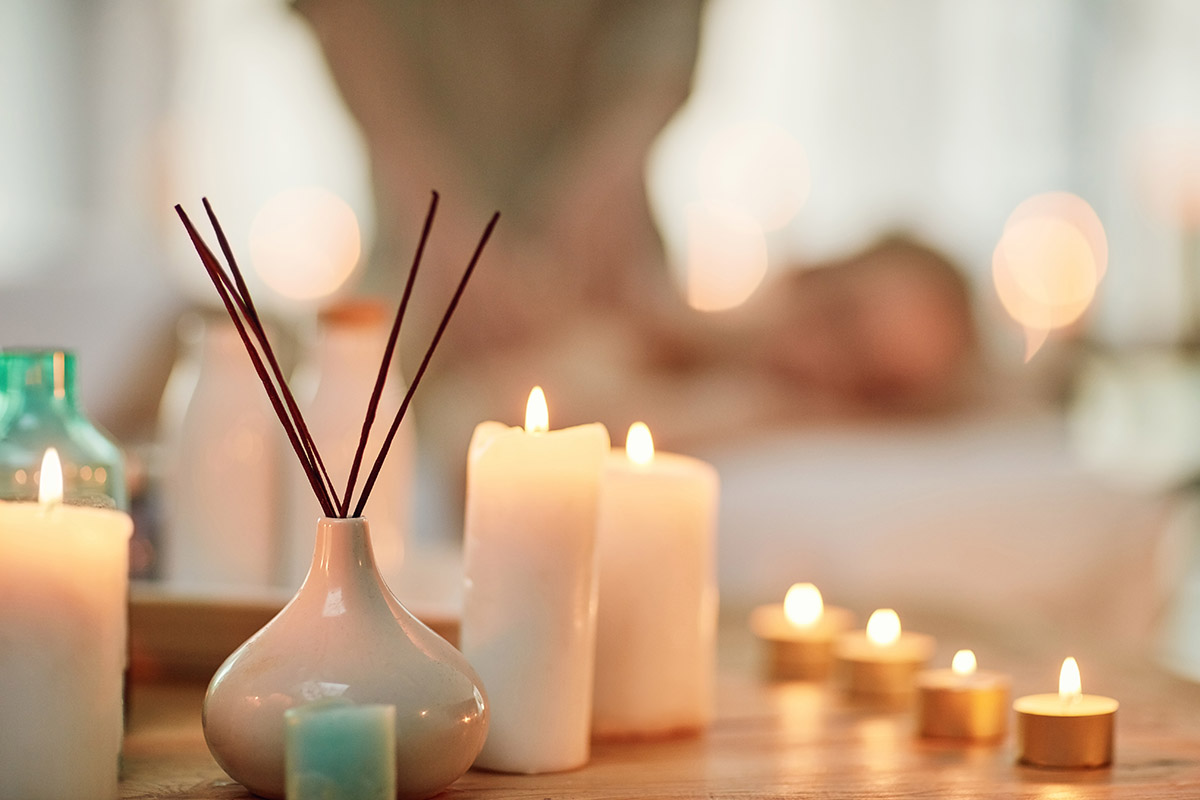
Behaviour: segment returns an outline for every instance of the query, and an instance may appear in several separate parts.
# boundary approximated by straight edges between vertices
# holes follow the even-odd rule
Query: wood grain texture
[[[997,745],[960,746],[917,739],[911,709],[881,710],[848,701],[835,685],[766,682],[753,640],[742,625],[723,627],[717,721],[703,737],[663,741],[597,743],[588,766],[570,773],[524,776],[471,771],[440,796],[452,800],[507,798],[517,800],[629,798],[733,798],[749,800],[780,798],[1027,798],[1039,800],[1095,800],[1115,798],[1200,798],[1200,687],[1168,676],[1135,650],[1103,655],[1104,647],[1077,653],[1090,691],[1118,696],[1116,760],[1112,768],[1086,771],[1047,770],[1015,765],[1012,736]],[[121,798],[247,798],[252,796],[228,779],[207,753],[200,726],[201,685],[143,683],[134,685]],[[982,648],[991,657],[986,666],[1014,673],[1014,695],[1051,690],[1044,682],[1057,673],[1058,646],[1015,640],[1004,647],[989,639]],[[948,662],[953,646],[937,655]]]

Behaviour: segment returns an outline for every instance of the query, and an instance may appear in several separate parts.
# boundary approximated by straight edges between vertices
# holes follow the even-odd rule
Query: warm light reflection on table
[[[720,632],[721,665],[716,723],[706,737],[641,743],[598,743],[585,768],[563,774],[527,776],[469,772],[443,796],[451,800],[504,798],[601,800],[633,797],[661,800],[702,797],[762,800],[787,797],[858,798],[973,798],[1016,797],[1030,800],[1193,799],[1200,796],[1200,687],[1168,677],[1146,660],[1130,662],[1130,653],[1080,652],[1088,666],[1089,686],[1121,693],[1123,705],[1117,760],[1110,769],[1079,771],[1048,770],[1016,765],[1013,737],[997,745],[959,745],[916,738],[912,711],[880,711],[855,705],[830,685],[763,681],[756,646],[741,614]],[[142,800],[173,798],[244,800],[251,797],[223,776],[207,754],[198,722],[203,686],[150,685],[136,686],[121,797]],[[1024,640],[1005,649],[1002,634],[989,635],[975,625],[957,628],[916,620],[924,628],[957,642],[966,633],[987,646],[988,663],[1012,673],[1015,692],[1037,690],[1045,677],[1028,663],[1051,660],[1062,642]],[[948,646],[936,659],[948,662],[954,651]]]

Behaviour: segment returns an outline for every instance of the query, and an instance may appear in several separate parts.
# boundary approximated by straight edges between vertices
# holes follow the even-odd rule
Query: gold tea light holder
[[[936,644],[934,636],[902,630],[898,615],[891,609],[878,609],[870,616],[865,630],[844,633],[836,639],[834,651],[837,665],[847,691],[852,698],[888,703],[908,699],[913,695],[917,673],[930,661]]]
[[[1119,704],[1117,700],[1105,696],[1083,694],[1078,665],[1074,658],[1066,658],[1060,671],[1059,692],[1024,696],[1015,700],[1018,762],[1031,766],[1057,768],[1097,768],[1109,766],[1113,761],[1115,717]]]
[[[825,605],[819,589],[811,583],[796,583],[790,587],[782,604],[763,605],[753,609],[749,626],[762,643],[766,673],[771,679],[818,681],[829,678],[834,660],[834,643],[837,637],[854,626],[854,615],[849,609]]]
[[[970,650],[958,650],[953,658],[951,667],[924,671],[917,675],[916,682],[918,696],[917,715],[917,730],[920,737],[967,742],[997,742],[1006,735],[1011,681],[1008,675],[990,670],[979,670],[974,652]]]

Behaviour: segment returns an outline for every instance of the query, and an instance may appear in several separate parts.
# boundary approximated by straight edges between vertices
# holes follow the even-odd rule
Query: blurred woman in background
[[[348,106],[362,127],[371,157],[379,231],[366,288],[398,297],[432,187],[443,195],[416,301],[421,330],[430,330],[492,209],[504,217],[436,359],[417,406],[421,427],[457,465],[474,423],[486,417],[520,421],[527,392],[534,383],[545,386],[555,427],[599,418],[616,434],[635,419],[646,419],[662,443],[685,449],[714,438],[769,426],[873,414],[947,409],[962,397],[963,373],[975,348],[975,330],[965,281],[943,256],[898,237],[841,262],[786,271],[739,309],[709,315],[689,309],[673,288],[646,199],[645,162],[650,145],[688,95],[697,51],[701,0],[550,2],[544,0],[392,3],[381,0],[299,0],[296,7],[311,21]],[[416,333],[407,345],[421,347],[427,336]],[[409,374],[419,350],[405,352]]]

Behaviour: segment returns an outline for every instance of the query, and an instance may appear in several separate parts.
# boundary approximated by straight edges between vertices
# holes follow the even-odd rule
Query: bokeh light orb
[[[688,210],[688,232],[686,273],[687,299],[692,308],[703,311],[720,311],[737,307],[746,301],[760,285],[767,273],[768,259],[766,239],[762,229],[753,218],[734,209],[692,203]]]
[[[999,242],[994,260],[1011,279],[1026,298],[1052,312],[1048,321],[1051,328],[1062,327],[1073,322],[1091,301],[1098,283],[1098,273],[1091,249],[1077,228],[1060,220],[1045,218],[1033,218],[1019,223],[1007,229]],[[1061,309],[1078,309],[1078,313],[1063,314]]]
[[[1193,123],[1177,124],[1158,125],[1144,131],[1135,145],[1139,153],[1136,177],[1148,207],[1162,219],[1188,230],[1200,230],[1200,126]]]
[[[1097,214],[1087,202],[1077,195],[1067,192],[1058,191],[1038,194],[1026,199],[1013,210],[1004,227],[1008,229],[1030,220],[1040,218],[1061,221],[1073,227],[1086,241],[1092,255],[1097,280],[1101,280],[1106,273],[1108,262],[1108,244],[1104,228]]]
[[[750,121],[720,129],[708,140],[700,155],[698,182],[701,200],[708,205],[733,208],[749,216],[766,232],[780,229],[793,219],[803,206],[810,192],[810,166],[803,147],[791,134],[777,125],[764,121]]]
[[[312,301],[332,294],[340,288],[354,271],[361,254],[361,235],[357,218],[348,204],[334,193],[316,186],[285,190],[269,199],[254,218],[250,230],[250,255],[255,272],[273,290],[285,298],[298,301]]]
[[[1006,311],[1025,330],[1027,362],[1047,340],[1049,332],[1069,326],[1078,320],[1091,306],[1107,267],[1108,247],[1103,226],[1092,208],[1081,197],[1065,192],[1051,192],[1033,196],[1020,204],[1010,215],[992,256],[992,276],[998,298]]]

